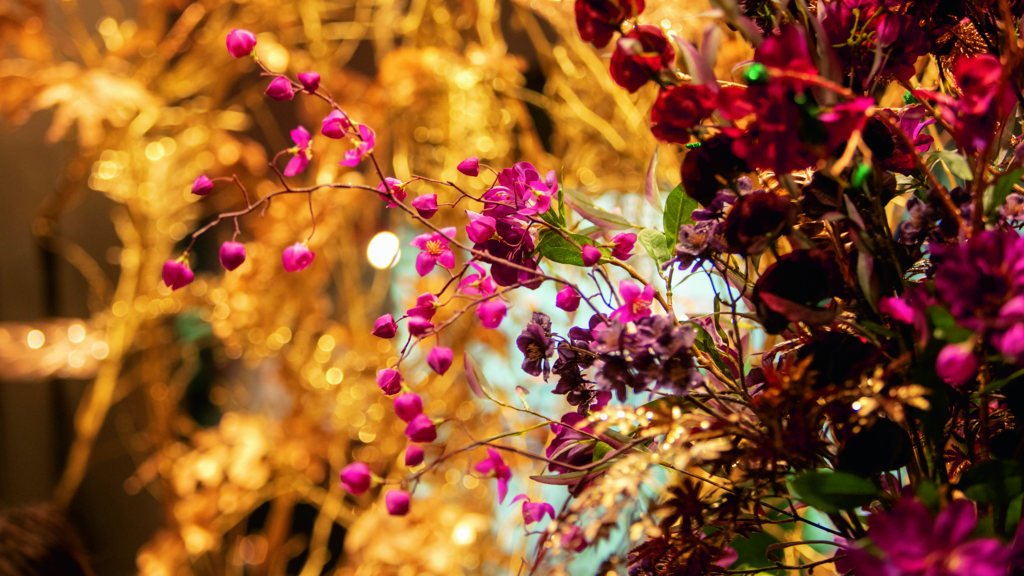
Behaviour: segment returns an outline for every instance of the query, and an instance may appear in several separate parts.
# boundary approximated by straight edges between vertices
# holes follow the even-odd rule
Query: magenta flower
[[[375,321],[374,329],[371,333],[375,336],[386,339],[392,338],[396,335],[397,327],[395,320],[391,314],[384,314]]]
[[[192,193],[199,196],[205,196],[211,193],[213,189],[213,182],[205,175],[200,175],[193,183],[191,190]]]
[[[585,538],[584,532],[577,526],[573,525],[565,532],[559,535],[559,542],[561,547],[577,552],[581,552],[589,545]]]
[[[314,253],[303,243],[296,243],[284,250],[282,258],[284,269],[289,272],[295,272],[300,271],[308,267],[312,262],[314,258]]]
[[[241,29],[234,29],[227,35],[226,42],[227,48],[230,54],[236,58],[242,58],[251,54],[257,42],[255,35],[247,30]]]
[[[428,355],[427,360],[428,365],[439,375],[444,375],[450,367],[453,361],[453,353],[451,349],[439,346],[435,346]]]
[[[464,160],[457,165],[457,170],[461,173],[468,176],[475,177],[479,175],[479,161],[478,157],[472,157]]]
[[[419,443],[429,443],[437,439],[437,434],[435,426],[432,420],[425,415],[421,413],[411,419],[406,427],[405,434],[411,441]]]
[[[399,205],[390,199],[388,195],[388,189],[396,200],[400,202],[404,201],[407,196],[403,183],[398,179],[390,177],[386,177],[384,182],[379,183],[377,187],[379,193],[379,197],[383,200],[388,201],[387,207],[396,207]]]
[[[586,243],[582,248],[582,259],[584,266],[591,267],[598,263],[602,256],[602,255],[599,249]]]
[[[341,485],[345,490],[354,495],[358,495],[367,491],[371,485],[372,475],[367,465],[362,462],[354,462],[345,467],[340,474]]]
[[[410,507],[410,494],[403,490],[396,489],[388,492],[385,496],[385,504],[389,514],[393,516],[403,516],[407,515]]]
[[[884,297],[879,302],[879,309],[882,313],[890,315],[894,319],[905,324],[914,324],[916,311],[906,302],[898,297]]]
[[[466,228],[467,234],[472,241],[476,243],[484,243],[494,238],[497,224],[495,218],[489,216],[485,216],[468,210],[465,211],[470,221]]]
[[[993,338],[994,343],[1001,354],[1011,361],[1015,362],[1024,355],[1024,324],[1017,323],[1004,333]]]
[[[619,285],[619,289],[623,304],[613,312],[612,319],[616,319],[625,324],[651,315],[650,307],[653,302],[654,287],[651,283],[642,289],[635,283],[624,279]]]
[[[339,163],[344,166],[353,167],[359,164],[363,158],[373,150],[375,143],[375,132],[366,125],[358,124],[359,137],[359,141],[354,140],[356,147],[344,152],[344,159]]]
[[[232,271],[238,268],[246,260],[245,245],[235,242],[226,242],[222,244],[219,253],[219,260],[223,267],[228,271]]]
[[[418,466],[423,463],[425,454],[423,449],[417,445],[413,444],[408,446],[405,455],[405,465],[408,467],[413,467]]]
[[[418,213],[422,218],[429,219],[438,212],[437,198],[437,194],[429,194],[419,196],[411,202],[412,206],[416,209]]]
[[[456,233],[456,227],[447,227],[442,229],[440,233],[435,232],[417,236],[410,245],[421,250],[416,260],[415,268],[420,276],[425,276],[437,265],[449,270],[455,266],[454,254],[449,247],[449,238],[454,238]]]
[[[612,240],[612,255],[619,260],[626,260],[630,258],[638,235],[631,233],[622,233],[615,236]]]
[[[312,156],[312,152],[310,147],[311,137],[307,130],[304,127],[300,126],[290,132],[290,134],[296,146],[288,150],[294,155],[287,165],[283,173],[285,177],[292,177],[301,173],[307,166]]]
[[[321,132],[323,135],[333,139],[342,139],[352,125],[345,114],[338,110],[334,110],[322,120],[322,128]]]
[[[578,309],[581,299],[579,293],[571,286],[567,285],[556,294],[556,307],[568,312],[573,312]]]
[[[394,409],[399,418],[408,423],[423,412],[423,406],[421,397],[414,393],[404,393],[394,399]]]
[[[279,76],[273,79],[266,90],[265,95],[277,101],[288,101],[294,98],[294,89],[291,81],[284,77]]]
[[[173,290],[176,290],[189,284],[194,280],[194,275],[187,263],[180,260],[169,260],[163,265],[162,272],[162,277],[165,284]]]
[[[973,352],[973,342],[969,339],[966,343],[954,344],[947,344],[939,353],[936,359],[936,371],[939,377],[952,386],[957,387],[966,383],[974,376],[978,367],[978,361]]]
[[[311,94],[315,93],[320,84],[321,78],[318,72],[305,72],[297,75],[299,81],[302,85],[305,91]]]
[[[476,313],[484,327],[490,329],[494,329],[498,327],[505,316],[507,312],[507,307],[503,301],[499,298],[493,298],[477,306]]]
[[[504,461],[499,451],[491,448],[487,448],[488,457],[475,465],[474,470],[479,473],[488,477],[492,476],[498,480],[498,489],[499,503],[503,502],[508,490],[508,482],[511,478],[511,471]]]
[[[402,378],[399,372],[393,369],[383,369],[377,372],[376,378],[376,382],[379,387],[386,395],[391,396],[400,392],[402,388],[401,384]]]
[[[423,317],[417,316],[410,316],[408,323],[408,329],[410,334],[414,337],[420,337],[430,333],[430,332],[434,330],[434,326],[433,322]]]
[[[472,296],[490,295],[494,293],[495,289],[493,281],[479,264],[473,262],[469,265],[476,270],[476,273],[465,276],[460,282],[458,286],[458,291],[464,294]]]
[[[430,293],[424,293],[417,297],[416,306],[407,310],[407,315],[417,317],[430,320],[433,317],[438,307],[440,307],[440,302],[434,294]]]
[[[511,502],[513,504],[521,500],[523,501],[522,508],[522,514],[525,524],[527,525],[541,521],[547,514],[553,521],[556,516],[555,511],[552,505],[548,503],[538,502],[532,502],[526,494],[520,494],[514,498]]]

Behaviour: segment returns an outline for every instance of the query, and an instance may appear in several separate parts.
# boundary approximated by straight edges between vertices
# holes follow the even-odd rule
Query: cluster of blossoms
[[[340,164],[353,167],[368,159],[380,182],[378,186],[327,184],[374,194],[430,231],[414,238],[416,273],[448,278],[440,292],[421,294],[403,315],[387,313],[374,322],[373,336],[397,339],[403,322],[408,339],[396,363],[378,371],[376,382],[406,426],[408,477],[378,478],[366,463],[354,462],[341,471],[342,486],[353,496],[392,483],[382,498],[390,515],[405,515],[421,477],[440,468],[451,454],[477,450],[473,474],[496,481],[499,502],[504,504],[514,475],[502,453],[516,453],[547,468],[533,480],[569,489],[563,508],[518,495],[524,525],[542,524],[533,571],[551,549],[581,551],[615,531],[627,501],[636,505],[648,469],[658,465],[676,475],[629,532],[647,535],[623,561],[632,576],[727,573],[753,545],[746,537],[776,523],[806,523],[832,535],[839,552],[825,561],[765,568],[795,570],[833,562],[839,572],[867,576],[1005,574],[1022,558],[1022,547],[1008,543],[1016,519],[1007,516],[1021,496],[1024,336],[1023,146],[1017,114],[1024,45],[1017,39],[1023,2],[926,2],[891,0],[822,0],[812,10],[802,2],[722,1],[700,47],[639,20],[646,7],[642,0],[575,0],[576,25],[582,39],[604,49],[617,35],[610,59],[610,78],[630,93],[658,85],[650,117],[652,134],[666,145],[685,145],[678,186],[663,200],[655,178],[649,178],[645,197],[664,214],[662,229],[642,228],[598,207],[525,161],[500,170],[469,157],[457,167],[466,178],[488,179],[477,197],[453,183],[414,177],[406,182],[385,175],[374,156],[374,130],[351,119],[320,86],[319,75],[273,75],[265,95],[280,101],[306,94],[330,104],[320,134],[352,143]],[[503,403],[488,390],[475,360],[464,355],[465,381],[477,395],[534,417],[551,432],[543,449],[519,451],[493,438],[427,458],[432,444],[447,442],[443,423],[423,413],[423,400],[402,375],[412,349],[423,347],[426,363],[438,376],[450,372],[456,352],[440,344],[446,327],[472,312],[486,330],[502,326],[517,289],[536,290],[546,283],[558,286],[551,306],[565,312],[573,325],[562,337],[547,314],[537,310],[516,339],[524,373],[546,382],[572,408],[556,419]],[[239,219],[281,194],[311,194],[315,189],[288,186],[312,161],[310,132],[297,126],[291,148],[278,152],[271,164],[284,189],[252,202],[242,187],[246,208],[222,214],[193,238],[226,219]],[[713,72],[722,23],[756,46],[739,83],[720,81]],[[671,293],[692,277],[713,279],[715,310],[689,316],[678,313]],[[175,290],[193,281],[186,252],[163,266],[164,282]],[[302,271],[314,261],[305,239],[282,251],[287,272]],[[251,56],[256,36],[237,29],[226,38],[234,57]],[[245,247],[233,239],[220,248],[222,266],[233,271],[245,261]],[[907,88],[902,108],[879,107],[880,88],[898,82]],[[435,215],[464,201],[479,207],[456,214],[464,226],[435,226]],[[439,204],[437,194],[414,194],[421,180],[452,189],[456,202]],[[942,82],[930,89],[920,86],[924,58],[939,68]],[[192,188],[196,195],[210,195],[216,181],[238,179],[198,177]],[[567,280],[544,263],[574,266],[584,280]],[[792,506],[793,499],[823,512],[820,524]],[[959,40],[973,33],[988,49]],[[634,258],[638,242],[650,258]],[[889,224],[901,205],[905,217]],[[276,161],[291,156],[282,172]]]

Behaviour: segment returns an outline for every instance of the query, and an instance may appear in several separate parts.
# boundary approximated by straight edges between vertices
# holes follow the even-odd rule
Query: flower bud
[[[300,271],[308,267],[312,262],[314,258],[314,253],[308,249],[304,243],[296,243],[285,249],[282,256],[282,260],[284,269],[289,272],[295,272]]]
[[[470,220],[466,228],[467,235],[474,243],[482,243],[486,242],[494,237],[497,224],[495,218],[475,213],[467,209],[466,213]]]
[[[434,329],[434,325],[432,321],[418,316],[409,317],[408,326],[409,333],[414,337],[419,337],[429,333]]]
[[[391,314],[385,314],[376,320],[372,334],[375,336],[386,339],[393,338],[396,334],[397,326]]]
[[[440,375],[444,375],[450,367],[453,361],[453,353],[451,349],[439,346],[435,346],[428,355],[427,363],[434,371]]]
[[[630,258],[637,238],[636,234],[630,233],[622,233],[615,236],[612,241],[612,255],[619,260],[626,260]]]
[[[408,423],[414,418],[422,413],[423,408],[420,396],[414,393],[406,393],[396,397],[394,404],[394,409],[399,418]]]
[[[425,454],[422,448],[414,444],[409,445],[405,453],[405,465],[408,467],[413,467],[418,466],[423,463]]]
[[[304,73],[299,73],[297,76],[305,91],[311,94],[315,93],[320,84],[321,78],[317,72],[306,72]]]
[[[323,135],[333,139],[342,139],[351,126],[351,124],[345,115],[338,110],[334,110],[322,120],[322,128],[321,132]]]
[[[411,202],[412,205],[417,211],[420,216],[426,219],[430,219],[438,211],[437,198],[437,194],[429,194],[419,196]]]
[[[170,260],[164,263],[162,271],[162,277],[165,284],[173,290],[176,290],[189,284],[194,280],[194,275],[186,263],[178,260]]]
[[[286,101],[291,100],[294,96],[294,90],[290,81],[284,77],[276,77],[271,82],[265,92],[265,95],[278,101]]]
[[[248,56],[252,53],[257,41],[254,34],[244,29],[234,29],[227,35],[226,42],[227,48],[230,54],[236,58],[240,58]]]
[[[581,299],[577,291],[572,286],[566,286],[556,294],[556,307],[568,312],[573,312],[578,309]]]
[[[384,181],[378,184],[377,188],[379,193],[378,195],[381,199],[389,202],[388,207],[394,207],[398,205],[388,196],[388,191],[399,202],[403,202],[407,196],[403,183],[398,179],[390,177],[386,177]],[[384,186],[386,182],[387,187]]]
[[[479,175],[479,161],[478,157],[472,157],[464,160],[457,165],[457,170],[461,173],[468,176],[475,177]]]
[[[588,244],[583,246],[582,251],[582,259],[585,266],[590,267],[594,266],[601,259],[602,255],[599,249],[591,245]]]
[[[426,443],[433,442],[437,437],[436,428],[430,418],[423,414],[419,414],[412,418],[406,427],[405,434],[411,441],[419,443]]]
[[[507,312],[507,307],[503,301],[498,298],[494,298],[481,304],[477,308],[476,313],[484,327],[490,329],[496,329],[500,324]]]
[[[345,490],[354,495],[358,495],[367,491],[371,484],[372,476],[368,466],[362,462],[355,462],[345,467],[340,474],[341,485]]]
[[[403,490],[390,490],[385,496],[385,504],[389,514],[393,516],[404,516],[408,513],[410,504],[410,494]]]
[[[192,193],[199,196],[205,196],[211,193],[213,189],[213,182],[205,175],[200,175],[193,183],[191,190]]]
[[[383,369],[377,372],[376,379],[377,384],[385,394],[389,396],[397,394],[401,391],[401,384],[402,378],[399,372],[393,369]]]
[[[941,379],[952,386],[957,387],[969,381],[976,371],[978,366],[978,361],[973,352],[973,344],[969,339],[966,343],[954,344],[947,344],[939,353],[936,360],[936,372]]]
[[[997,339],[996,345],[1002,355],[1015,361],[1024,354],[1024,324],[1018,323],[1014,325]]]
[[[243,244],[235,242],[226,242],[222,244],[219,253],[219,258],[220,262],[225,269],[229,271],[235,270],[245,261],[246,257],[245,247]]]

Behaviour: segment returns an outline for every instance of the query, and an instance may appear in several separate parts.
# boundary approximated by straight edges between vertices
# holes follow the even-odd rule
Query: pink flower
[[[162,272],[162,277],[165,284],[173,290],[176,290],[188,285],[193,281],[194,275],[187,263],[179,260],[169,260],[163,265]]]
[[[399,372],[393,369],[383,369],[377,372],[376,379],[376,383],[385,394],[389,396],[397,394],[402,388],[401,384],[402,378]]]
[[[405,463],[407,467],[413,467],[418,466],[423,463],[425,454],[422,448],[414,444],[408,446],[405,455]]]
[[[394,407],[396,415],[401,419],[407,423],[422,413],[423,409],[422,400],[419,395],[412,393],[404,393],[394,399]]]
[[[410,494],[403,490],[396,489],[388,492],[385,496],[385,504],[389,514],[393,516],[404,516],[408,514],[410,503]]]
[[[305,169],[311,159],[312,153],[310,146],[311,138],[307,130],[304,127],[300,126],[290,132],[290,134],[296,146],[288,150],[294,155],[287,165],[283,173],[285,177],[292,177],[297,175]]]
[[[425,276],[434,268],[435,264],[449,270],[455,266],[454,254],[449,247],[449,238],[454,238],[456,233],[456,227],[447,227],[442,229],[440,233],[435,232],[417,236],[410,245],[421,250],[416,260],[415,268],[420,276]]]
[[[651,283],[642,289],[635,283],[624,279],[619,285],[619,291],[623,301],[622,305],[612,313],[612,319],[616,319],[625,324],[651,315],[650,307],[653,302],[654,287]]]
[[[600,250],[592,245],[587,244],[582,247],[582,258],[584,266],[591,267],[598,263],[602,256]]]
[[[573,312],[578,309],[581,299],[579,293],[571,286],[567,285],[556,294],[556,307],[568,312]]]
[[[966,383],[974,376],[978,367],[978,361],[973,352],[973,342],[969,340],[959,344],[947,344],[939,353],[936,360],[936,371],[939,377],[952,386],[957,387]]]
[[[408,329],[410,334],[414,337],[420,337],[430,333],[434,328],[433,322],[422,317],[418,316],[410,316],[408,323]]]
[[[439,375],[444,375],[450,367],[453,361],[453,353],[451,349],[439,346],[435,346],[428,355],[427,360],[428,365]]]
[[[507,312],[507,307],[503,301],[499,298],[493,298],[477,306],[476,313],[484,327],[490,329],[494,329],[498,327],[505,316]]]
[[[299,73],[297,76],[305,91],[311,94],[315,93],[320,84],[321,78],[317,72],[306,72],[304,73]]]
[[[879,309],[882,313],[891,315],[897,321],[907,324],[913,324],[915,319],[915,310],[907,303],[899,297],[884,297],[879,302]]]
[[[411,204],[422,218],[429,219],[438,212],[437,198],[437,194],[428,194],[426,195],[422,195],[413,200]]]
[[[386,314],[376,319],[373,331],[371,333],[375,336],[386,339],[393,338],[396,334],[397,330],[397,326],[392,315],[390,314]]]
[[[333,139],[342,139],[351,126],[351,124],[347,117],[339,110],[334,110],[322,120],[322,128],[321,132],[323,135]]]
[[[615,236],[612,241],[612,255],[619,260],[626,260],[630,258],[637,238],[636,234],[632,233],[622,233]]]
[[[375,133],[367,125],[358,124],[359,140],[355,141],[356,147],[344,153],[344,159],[339,163],[344,166],[353,167],[359,164],[365,155],[369,154],[373,150],[375,143]]]
[[[508,482],[511,478],[511,473],[510,469],[505,463],[500,453],[496,449],[487,448],[488,457],[475,465],[473,470],[485,476],[492,476],[498,480],[498,489],[499,503],[503,502],[508,490]]]
[[[511,503],[513,504],[518,501],[522,500],[522,516],[526,525],[541,521],[546,514],[553,520],[556,516],[554,508],[551,504],[539,502],[533,502],[524,494],[520,494],[513,499]]]
[[[486,216],[467,210],[465,211],[471,223],[466,228],[467,234],[472,241],[476,243],[484,243],[494,238],[497,223],[494,217]]]
[[[587,548],[588,544],[585,538],[583,531],[577,526],[573,525],[565,532],[559,535],[559,542],[561,547],[577,552],[580,552]]]
[[[235,242],[226,242],[222,244],[219,253],[219,258],[220,262],[225,269],[229,271],[235,270],[245,261],[246,257],[245,248],[243,244]]]
[[[289,272],[295,272],[300,271],[308,267],[314,259],[314,253],[308,249],[304,243],[297,243],[285,249],[282,256],[283,265],[285,270]]]
[[[344,489],[354,495],[358,495],[367,491],[371,485],[372,475],[367,465],[362,462],[355,462],[345,467],[340,474],[341,484]]]
[[[244,29],[234,29],[227,35],[226,42],[227,48],[229,52],[233,57],[238,58],[248,56],[252,53],[257,41],[254,34]]]
[[[472,157],[464,160],[457,165],[457,170],[461,173],[468,176],[475,177],[479,175],[479,161],[478,157]]]
[[[278,101],[288,101],[294,98],[294,89],[290,80],[280,76],[273,79],[266,90],[265,95]]]
[[[389,202],[387,207],[395,207],[399,206],[387,195],[389,190],[396,200],[400,202],[404,201],[407,196],[403,183],[398,179],[390,177],[386,177],[384,182],[379,183],[377,187],[381,199]]]
[[[205,175],[200,175],[193,183],[191,190],[192,193],[199,196],[205,196],[211,193],[213,189],[213,182]]]
[[[440,305],[440,302],[434,294],[430,293],[424,293],[417,297],[416,305],[407,311],[407,315],[418,317],[425,319],[431,319]]]
[[[1024,355],[1024,324],[1016,323],[1009,330],[993,339],[996,346],[1002,355],[1014,361]]]
[[[425,415],[421,413],[411,419],[406,427],[405,434],[411,441],[419,443],[429,443],[434,441],[437,437],[436,429],[432,420]]]
[[[476,273],[465,276],[460,282],[458,286],[458,291],[464,294],[472,296],[485,295],[489,295],[494,293],[495,289],[493,281],[479,264],[473,262],[469,264],[476,270]]]

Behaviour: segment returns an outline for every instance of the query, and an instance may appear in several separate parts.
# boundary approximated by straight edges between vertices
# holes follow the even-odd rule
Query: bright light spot
[[[340,369],[336,368],[332,368],[327,371],[326,376],[327,381],[332,385],[336,385],[340,383],[343,379],[343,373]]]
[[[386,231],[379,233],[373,237],[367,248],[367,257],[372,266],[378,269],[386,269],[394,266],[398,261],[400,257],[399,237],[390,232]]]
[[[68,358],[68,364],[73,368],[79,368],[83,366],[85,362],[85,355],[81,352],[76,350],[69,353]]]
[[[461,523],[455,527],[452,536],[452,540],[459,545],[467,545],[474,542],[477,534],[473,527],[465,523]]]
[[[323,335],[318,342],[318,348],[325,352],[329,352],[334,349],[335,345],[335,340],[332,336],[328,335]]]
[[[700,427],[705,430],[707,430],[710,426],[710,422],[706,421],[702,421],[700,424]]]
[[[104,342],[101,341],[93,343],[91,351],[93,356],[97,359],[102,359],[106,358],[109,353],[109,346]]]
[[[862,405],[859,401],[855,401],[851,406],[852,407],[854,411],[860,411],[862,407]]]
[[[45,342],[45,335],[39,330],[33,330],[28,333],[27,338],[27,343],[29,347],[33,349],[37,349],[41,347]]]
[[[78,343],[82,342],[85,336],[85,330],[83,326],[79,324],[75,324],[70,326],[68,330],[68,336],[69,340],[73,343]]]
[[[158,160],[164,156],[164,149],[162,145],[158,142],[153,142],[148,144],[145,150],[145,154],[149,160],[154,161]]]

